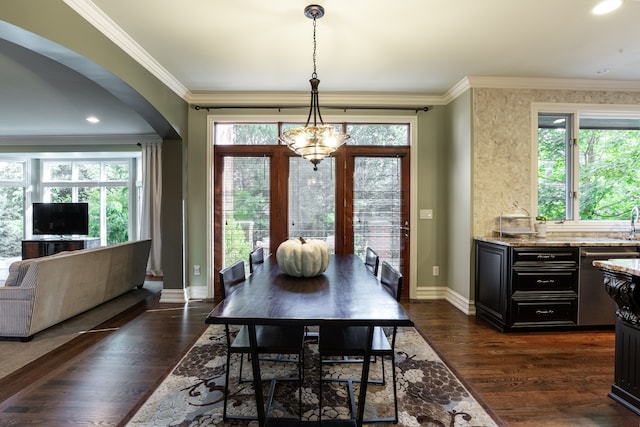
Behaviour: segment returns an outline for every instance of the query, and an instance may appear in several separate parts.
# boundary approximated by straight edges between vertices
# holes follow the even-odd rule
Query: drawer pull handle
[[[555,280],[551,279],[545,279],[547,280],[539,279],[537,281],[538,284],[554,284],[555,282]]]
[[[547,254],[549,255],[538,255],[537,258],[540,259],[555,259],[556,256],[552,254]]]
[[[550,309],[542,310],[543,309],[538,309],[537,311],[536,309],[536,314],[539,315],[547,315],[554,314],[554,310]]]

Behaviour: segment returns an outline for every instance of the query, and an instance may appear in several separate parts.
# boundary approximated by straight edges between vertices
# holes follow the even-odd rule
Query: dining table
[[[362,427],[369,370],[371,345],[374,327],[392,327],[413,326],[413,322],[398,301],[385,290],[374,275],[366,268],[361,258],[354,254],[332,254],[325,273],[312,277],[295,277],[282,273],[275,256],[270,256],[233,292],[225,297],[208,315],[205,322],[211,324],[247,325],[251,349],[251,361],[259,426],[284,425],[320,425],[319,421],[292,421],[288,424],[284,420],[267,418],[261,384],[260,368],[255,329],[256,325],[361,326],[368,328],[368,347],[364,355],[358,402],[357,414],[352,414],[352,418],[346,422],[331,420],[323,420],[322,425],[341,426],[356,425]]]

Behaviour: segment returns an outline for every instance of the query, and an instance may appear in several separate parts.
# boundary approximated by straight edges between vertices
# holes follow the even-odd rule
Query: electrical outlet
[[[199,276],[201,274],[201,270],[200,265],[194,265],[193,268],[193,273],[195,276]]]
[[[439,276],[439,266],[433,266],[433,276]]]

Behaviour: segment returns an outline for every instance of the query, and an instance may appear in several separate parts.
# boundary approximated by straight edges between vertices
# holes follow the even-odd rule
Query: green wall
[[[446,196],[442,200],[447,204],[448,218],[445,235],[447,242],[446,249],[448,256],[447,273],[448,287],[464,298],[473,299],[473,294],[471,276],[472,256],[471,252],[472,244],[472,220],[473,216],[472,197],[472,108],[471,104],[472,96],[471,90],[467,90],[447,106],[446,124],[448,148],[444,157],[446,166]]]

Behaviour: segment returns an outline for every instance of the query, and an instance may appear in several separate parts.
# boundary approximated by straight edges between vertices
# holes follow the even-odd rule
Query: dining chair
[[[291,378],[261,378],[261,381],[299,381],[299,413],[301,417],[302,399],[302,388],[304,361],[304,326],[272,325],[255,325],[256,330],[257,354],[274,355],[297,355],[297,359],[283,358],[277,358],[259,359],[277,362],[296,362],[298,370],[297,377]],[[248,326],[242,325],[234,338],[229,326],[225,323],[225,332],[227,344],[223,412],[223,420],[234,419],[250,420],[257,419],[257,416],[227,415],[227,409],[230,375],[231,358],[232,354],[240,354],[239,378],[238,382],[242,382],[243,359],[245,354],[250,355],[252,351],[250,344]],[[219,275],[222,292],[222,296],[226,298],[242,286],[246,279],[244,261],[240,260],[220,270]],[[267,405],[267,412],[271,403],[273,391],[275,387],[275,382],[271,388],[271,393]]]
[[[365,265],[369,271],[371,271],[374,276],[378,276],[379,261],[379,257],[375,251],[371,247],[367,246],[365,252]]]
[[[319,333],[319,350],[321,362],[321,369],[320,379],[321,391],[319,397],[321,403],[322,397],[322,382],[336,381],[349,383],[352,412],[355,417],[355,406],[353,393],[350,384],[359,380],[351,380],[323,378],[322,371],[322,365],[327,362],[338,363],[343,363],[343,360],[327,360],[326,357],[341,356],[364,356],[366,350],[368,335],[367,327],[355,326],[321,326]],[[387,336],[383,327],[374,327],[371,351],[371,356],[381,356],[382,381],[369,380],[369,383],[386,384],[384,361],[385,356],[391,359],[394,408],[394,417],[381,417],[366,419],[365,422],[398,422],[397,381],[395,369],[395,344],[397,327],[393,327],[390,333],[391,341]],[[403,275],[388,262],[382,261],[380,268],[380,285],[399,302],[403,284]],[[351,363],[355,359],[348,359]]]
[[[260,247],[255,249],[250,253],[249,260],[249,269],[250,273],[253,273],[254,268],[257,264],[261,264],[264,263],[264,247]]]

